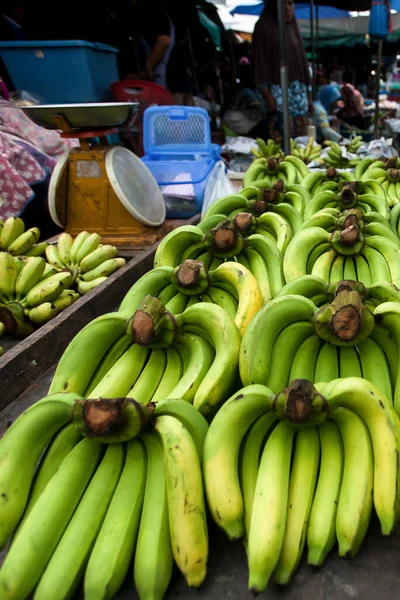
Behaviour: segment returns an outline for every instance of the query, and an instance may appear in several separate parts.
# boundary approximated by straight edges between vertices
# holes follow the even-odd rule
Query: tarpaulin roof
[[[318,17],[327,19],[332,18],[342,18],[351,17],[347,10],[341,10],[332,6],[320,5],[318,7]],[[230,11],[231,14],[256,15],[260,15],[265,5],[263,1],[258,4],[250,5],[239,5]],[[297,3],[295,5],[295,14],[297,19],[309,19],[310,15],[310,8],[309,4]],[[316,10],[314,6],[314,16],[316,16]]]

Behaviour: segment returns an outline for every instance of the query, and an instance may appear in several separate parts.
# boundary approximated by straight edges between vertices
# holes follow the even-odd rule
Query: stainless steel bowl
[[[60,128],[52,118],[56,115],[62,115],[73,129],[78,129],[103,128],[121,126],[130,120],[134,112],[138,111],[138,103],[134,102],[111,102],[109,103],[90,103],[59,105],[36,105],[20,107],[27,116],[38,125],[48,129],[58,129]]]

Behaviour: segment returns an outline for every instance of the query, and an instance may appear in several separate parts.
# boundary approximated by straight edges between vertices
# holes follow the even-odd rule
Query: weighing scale
[[[49,211],[54,222],[74,236],[83,230],[100,233],[103,242],[123,247],[151,245],[166,234],[162,225],[165,219],[165,206],[161,192],[154,177],[140,159],[128,149],[118,145],[109,145],[107,136],[129,129],[137,114],[138,103],[96,103],[94,104],[40,105],[22,107],[23,111],[37,124],[49,129],[61,129],[61,137],[68,139],[79,139],[79,146],[61,156],[50,178],[48,198]]]

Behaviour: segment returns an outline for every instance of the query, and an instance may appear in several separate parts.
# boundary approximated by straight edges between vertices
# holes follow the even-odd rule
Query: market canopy
[[[350,18],[349,12],[345,10],[341,10],[332,6],[320,5],[318,7],[318,16],[320,19],[341,18]],[[265,4],[263,1],[258,4],[250,5],[239,5],[230,11],[231,14],[237,14],[259,16],[264,8]],[[295,3],[295,14],[297,19],[309,19],[310,15],[310,8],[309,4],[299,3]],[[314,17],[316,17],[316,9],[314,5]]]

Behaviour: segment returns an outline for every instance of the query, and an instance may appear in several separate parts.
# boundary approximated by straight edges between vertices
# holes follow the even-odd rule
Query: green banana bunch
[[[115,246],[109,245],[102,245],[100,235],[96,233],[91,234],[86,231],[82,231],[74,240],[69,233],[65,232],[60,234],[57,244],[49,245],[46,249],[46,259],[57,271],[70,270],[74,275],[78,290],[81,295],[84,295],[102,283],[112,274],[126,264],[126,259],[117,257],[118,250]]]
[[[354,176],[352,173],[345,171],[339,171],[334,167],[328,167],[325,172],[319,171],[312,172],[302,181],[302,185],[309,193],[312,199],[318,192],[329,190],[334,191],[338,191],[338,184],[349,182],[354,180]]]
[[[392,158],[385,161],[375,161],[370,164],[360,177],[362,181],[369,179],[375,181],[382,186],[386,194],[390,206],[392,207],[396,205],[400,202],[400,161],[396,158]]]
[[[25,231],[25,225],[22,219],[18,217],[10,217],[4,222],[0,221],[0,250],[5,251],[14,256],[43,256],[48,243],[44,242],[37,243],[40,237],[40,232],[38,228],[34,227]]]
[[[266,143],[262,138],[256,138],[258,149],[251,148],[252,154],[257,158],[273,158],[280,159],[284,157],[284,154],[280,145],[271,138],[270,137]]]
[[[399,474],[397,456],[399,445],[399,425],[396,415],[384,395],[363,378],[351,377],[313,385],[307,380],[297,379],[275,396],[271,390],[261,385],[251,385],[240,390],[221,407],[210,426],[204,442],[203,469],[207,503],[214,521],[232,540],[242,538],[246,546],[249,571],[249,589],[255,594],[265,590],[272,575],[279,584],[288,584],[301,560],[306,540],[308,548],[308,563],[320,566],[338,539],[340,556],[354,557],[366,535],[373,505],[380,521],[383,535],[388,535],[396,525],[398,514],[397,482]]]
[[[314,161],[320,158],[322,148],[321,145],[317,144],[314,145],[314,138],[310,137],[308,142],[305,147],[301,147],[292,140],[291,141],[291,155],[295,156],[301,160],[306,164]]]
[[[364,141],[362,136],[355,136],[350,142],[347,146],[348,151],[353,154],[357,154],[358,151],[360,147],[364,145]]]
[[[324,162],[327,167],[342,168],[348,168],[355,167],[360,160],[357,158],[351,159],[347,157],[343,154],[343,150],[341,146],[336,142],[325,140],[325,145],[329,147],[328,151],[327,156],[324,157]]]
[[[245,173],[243,179],[243,186],[246,187],[256,182],[259,186],[269,187],[280,179],[287,185],[292,185],[296,183],[301,183],[302,179],[309,173],[308,169],[302,160],[293,156],[288,156],[279,162],[274,158],[259,158],[254,161]]]

